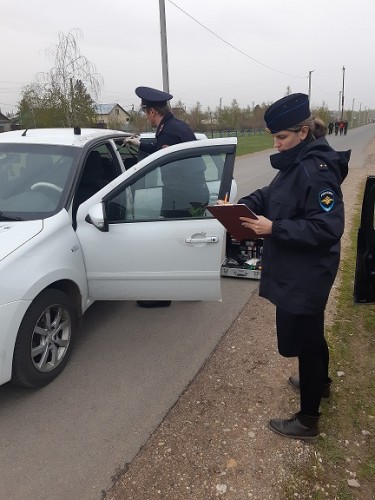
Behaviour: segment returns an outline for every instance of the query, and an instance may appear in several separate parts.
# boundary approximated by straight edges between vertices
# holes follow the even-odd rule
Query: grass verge
[[[340,268],[341,278],[334,321],[327,330],[327,336],[330,349],[330,369],[333,380],[333,393],[330,402],[322,403],[321,437],[317,444],[313,445],[308,462],[294,466],[290,476],[284,483],[284,498],[288,500],[297,498],[318,500],[326,498],[337,500],[373,500],[375,496],[375,318],[375,305],[359,305],[353,303],[353,283],[355,272],[356,248],[356,229],[359,225],[359,212],[354,217],[350,239],[350,245],[344,250]]]
[[[261,151],[271,148],[273,148],[273,135],[266,133],[264,134],[238,137],[237,151],[235,155],[240,156]]]

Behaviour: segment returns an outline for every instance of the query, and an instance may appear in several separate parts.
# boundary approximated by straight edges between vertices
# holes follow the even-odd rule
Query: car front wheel
[[[59,290],[50,289],[44,291],[32,302],[23,319],[19,329],[14,352],[12,381],[18,385],[29,387],[42,387],[50,382],[62,372],[71,354],[73,340],[77,324],[77,315],[72,301],[67,294]]]

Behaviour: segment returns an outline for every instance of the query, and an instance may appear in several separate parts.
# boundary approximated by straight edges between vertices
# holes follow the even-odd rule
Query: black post
[[[342,101],[341,106],[341,120],[343,120],[344,108],[344,91],[345,73],[345,67],[344,65],[342,69],[343,73],[342,91],[342,95],[341,97]]]

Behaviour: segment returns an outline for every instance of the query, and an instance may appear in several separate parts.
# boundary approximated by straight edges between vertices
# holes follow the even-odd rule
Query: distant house
[[[12,130],[11,129],[11,120],[0,112],[0,132],[4,132]]]
[[[109,104],[96,104],[97,120],[97,126],[104,128],[124,130],[129,130],[130,114],[122,108],[119,104],[115,103]]]

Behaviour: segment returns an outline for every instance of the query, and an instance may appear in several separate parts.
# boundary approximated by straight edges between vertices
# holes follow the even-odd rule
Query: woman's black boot
[[[274,432],[282,436],[297,439],[311,441],[316,441],[319,436],[319,430],[318,426],[319,416],[309,416],[298,413],[289,419],[271,419],[269,423],[269,428]]]

